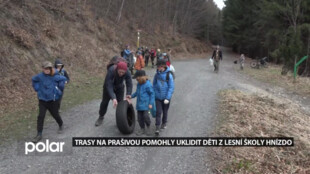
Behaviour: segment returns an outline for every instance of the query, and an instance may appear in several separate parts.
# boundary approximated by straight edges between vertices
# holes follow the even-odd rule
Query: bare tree
[[[121,17],[124,4],[125,0],[122,0],[122,3],[118,13],[117,20],[116,18],[116,23],[119,23]]]

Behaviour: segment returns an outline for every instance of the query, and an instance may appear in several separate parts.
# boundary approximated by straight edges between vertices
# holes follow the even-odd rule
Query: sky
[[[224,1],[225,0],[213,0],[218,7],[222,10],[223,7],[225,6]]]

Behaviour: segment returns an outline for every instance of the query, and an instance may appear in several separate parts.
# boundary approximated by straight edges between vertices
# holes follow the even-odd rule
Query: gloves
[[[164,104],[169,104],[169,100],[165,99],[164,102]]]

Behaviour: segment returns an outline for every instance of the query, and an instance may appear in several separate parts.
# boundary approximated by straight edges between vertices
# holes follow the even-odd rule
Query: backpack
[[[127,65],[127,61],[123,58],[118,56],[114,56],[109,62],[107,65],[107,69],[108,69],[112,66],[115,66],[116,68],[117,63],[122,62],[126,62]]]
[[[174,72],[170,71],[169,70],[166,76],[166,81],[169,81],[169,75],[170,73],[173,77],[173,80],[175,80],[175,76]]]
[[[124,58],[124,50],[122,50],[120,54],[122,58],[123,56]]]

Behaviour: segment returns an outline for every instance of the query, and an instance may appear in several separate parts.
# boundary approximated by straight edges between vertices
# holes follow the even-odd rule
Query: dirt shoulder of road
[[[298,76],[294,82],[294,76],[292,72],[290,72],[286,75],[281,75],[282,67],[281,65],[277,65],[271,64],[268,65],[268,68],[262,68],[258,69],[252,68],[250,66],[250,62],[253,60],[247,59],[244,70],[242,71],[238,69],[239,72],[250,76],[260,81],[268,83],[272,85],[281,87],[289,91],[289,92],[293,92],[300,95],[305,96],[310,96],[310,78],[308,77],[300,77]]]
[[[250,94],[236,90],[223,90],[218,93],[220,97],[220,117],[213,136],[228,137],[294,137],[294,147],[216,147],[208,149],[212,163],[214,173],[310,173],[310,130],[309,123],[310,115],[306,114],[298,105],[288,101],[276,99],[256,94]]]

